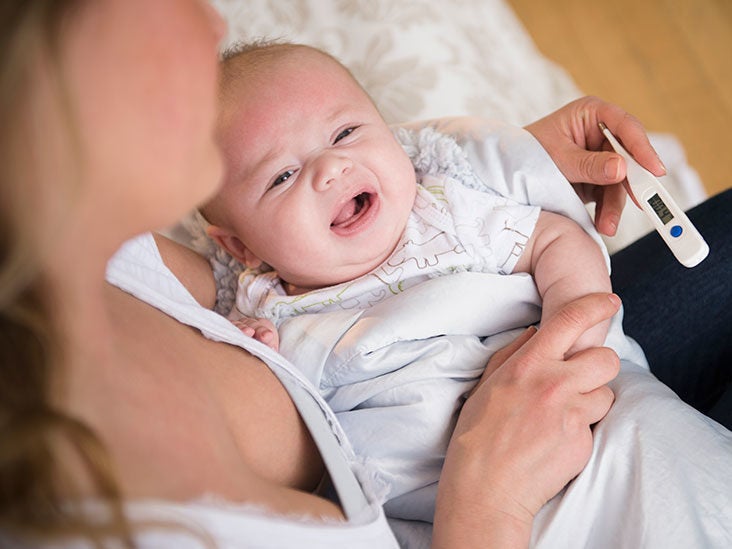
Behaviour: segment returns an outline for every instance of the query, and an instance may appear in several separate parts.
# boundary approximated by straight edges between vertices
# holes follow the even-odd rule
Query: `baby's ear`
[[[208,236],[222,248],[233,257],[248,268],[255,269],[261,266],[262,260],[252,253],[238,237],[225,229],[215,225],[209,225],[206,230]]]

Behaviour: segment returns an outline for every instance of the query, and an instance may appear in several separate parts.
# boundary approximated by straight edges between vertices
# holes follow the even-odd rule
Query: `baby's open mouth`
[[[369,209],[372,203],[371,194],[367,192],[362,192],[354,197],[343,206],[331,223],[331,228],[346,229],[355,224]]]

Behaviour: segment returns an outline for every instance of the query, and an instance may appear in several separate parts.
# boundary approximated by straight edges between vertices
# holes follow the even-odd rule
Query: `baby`
[[[383,279],[390,292],[400,291],[429,276],[415,260],[412,276],[389,277],[383,264],[407,263],[405,248],[424,243],[403,242],[412,209],[449,209],[450,215],[468,219],[477,211],[497,218],[491,224],[496,234],[471,236],[467,243],[444,235],[443,241],[419,253],[435,257],[430,274],[485,269],[489,263],[478,246],[488,247],[499,273],[526,272],[533,274],[543,302],[541,318],[547,318],[568,302],[588,293],[611,291],[609,276],[598,246],[575,222],[556,214],[506,203],[490,195],[466,194],[460,185],[418,184],[412,163],[366,93],[345,67],[323,52],[301,45],[276,44],[246,48],[224,61],[221,142],[228,169],[224,189],[201,210],[211,224],[207,234],[249,269],[240,286],[237,304],[241,314],[281,320],[283,312],[272,310],[271,302],[281,309],[286,295],[294,305],[285,315],[317,311],[308,307],[302,295],[334,287],[359,279]],[[607,327],[601,325],[578,341],[578,349],[603,344]],[[260,329],[258,335],[276,346],[274,335]],[[265,264],[274,271],[251,276]],[[462,215],[460,207],[471,210]]]
[[[494,276],[479,280],[485,286],[514,273],[531,273],[542,302],[541,318],[545,320],[570,301],[588,293],[612,291],[607,267],[598,244],[577,224],[566,217],[512,201],[496,193],[469,188],[462,182],[443,174],[420,174],[366,93],[343,65],[324,52],[306,46],[287,44],[247,45],[224,59],[220,140],[227,168],[223,189],[200,211],[209,223],[208,235],[247,269],[240,275],[235,309],[231,316],[246,332],[276,349],[280,343],[277,330],[296,317],[306,318],[307,328],[299,331],[297,349],[303,349],[303,338],[315,338],[312,317],[316,312],[336,319],[327,326],[357,321],[359,312],[340,323],[341,315],[370,309],[394,296],[416,291],[421,283],[468,273],[488,273]],[[311,377],[338,412],[339,388],[334,388],[331,357],[323,359],[323,368]],[[604,344],[608,323],[596,326],[577,341],[571,353]],[[450,403],[435,430],[435,446],[445,445],[459,401]],[[483,348],[468,374],[456,374],[462,394],[473,385],[489,355]],[[396,375],[407,363],[412,369],[418,361],[402,357],[403,362],[386,371],[380,358],[378,373],[360,372],[352,378],[358,383],[375,376]],[[412,485],[395,480],[389,497],[404,499],[404,495],[436,484],[437,477]],[[423,513],[413,513],[414,504],[386,509],[393,516],[431,521],[429,503]],[[369,448],[359,448],[359,422],[344,421],[344,426],[357,451],[369,457]],[[386,484],[420,466],[401,464],[398,473],[384,473]],[[313,369],[307,358],[281,349],[298,367]],[[366,400],[340,409],[345,412],[381,404]],[[483,305],[474,317],[505,314]],[[366,427],[370,434],[380,430],[371,416]],[[388,469],[391,458],[377,462],[380,470]],[[343,344],[341,331],[337,336],[321,336]],[[449,336],[449,331],[436,331],[435,337]],[[400,406],[391,396],[388,405]],[[363,439],[374,444],[372,434]]]

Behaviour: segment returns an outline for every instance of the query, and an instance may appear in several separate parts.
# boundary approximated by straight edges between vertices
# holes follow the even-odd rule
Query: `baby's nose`
[[[322,191],[327,190],[332,184],[337,182],[351,170],[352,163],[348,157],[335,154],[325,154],[318,159],[314,180],[314,185],[317,191]]]

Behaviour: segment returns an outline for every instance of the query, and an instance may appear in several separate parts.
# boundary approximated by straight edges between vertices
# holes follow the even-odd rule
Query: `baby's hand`
[[[270,320],[244,317],[240,319],[232,321],[244,334],[257,340],[272,348],[273,350],[278,351],[279,341],[279,336],[275,326]]]

